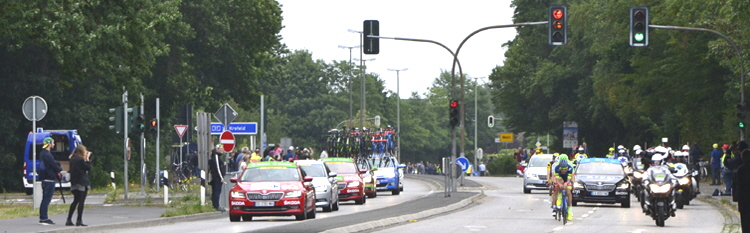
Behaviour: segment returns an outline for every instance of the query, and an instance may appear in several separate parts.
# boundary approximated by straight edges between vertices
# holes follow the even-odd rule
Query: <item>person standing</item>
[[[70,189],[74,196],[74,199],[70,206],[66,224],[66,226],[74,226],[72,220],[73,214],[77,208],[77,219],[75,226],[88,226],[82,222],[82,216],[84,208],[84,205],[88,190],[90,189],[90,184],[88,174],[91,169],[91,164],[90,159],[91,153],[84,145],[80,144],[74,149],[74,153],[70,155],[70,172],[71,176],[70,185]]]
[[[39,180],[42,180],[42,197],[41,204],[39,209],[40,217],[39,223],[43,225],[53,225],[55,224],[50,218],[49,220],[48,211],[49,205],[53,196],[55,188],[55,184],[58,178],[58,174],[62,169],[51,153],[51,149],[55,147],[54,139],[50,137],[43,138],[43,149],[40,153],[39,158],[42,163],[44,163],[45,169],[38,173]]]
[[[320,154],[320,159],[328,158],[328,154],[326,150],[327,149],[323,149]]]
[[[224,175],[226,171],[221,157],[224,152],[222,145],[217,145],[215,149],[212,152],[211,158],[209,159],[209,163],[212,179],[210,183],[212,188],[212,203],[214,208],[218,211],[222,211],[219,204],[222,188],[224,181]]]
[[[733,201],[738,202],[738,210],[740,214],[742,231],[745,232],[750,232],[750,150],[744,149],[741,153],[741,159],[743,163],[737,168],[734,185],[733,192]]]
[[[710,161],[712,176],[712,183],[709,185],[719,185],[721,184],[720,180],[721,172],[721,159],[723,155],[723,153],[720,149],[717,143],[714,143],[713,146],[714,150],[711,152]]]
[[[282,161],[294,162],[293,161],[295,160],[296,156],[294,152],[294,149],[296,149],[292,146],[290,146],[287,151],[287,152],[284,156]]]
[[[486,176],[486,164],[485,166],[484,162],[480,162],[479,166],[478,167],[479,171],[479,175],[482,176]]]

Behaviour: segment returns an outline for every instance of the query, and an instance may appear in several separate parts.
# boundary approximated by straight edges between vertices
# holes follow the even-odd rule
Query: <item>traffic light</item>
[[[109,121],[115,122],[114,123],[114,125],[109,125],[109,130],[114,130],[117,134],[121,134],[123,130],[123,116],[124,118],[123,111],[123,107],[118,107],[116,108],[111,108],[110,107],[109,112],[113,114],[113,115],[109,117]]]
[[[549,41],[549,45],[565,45],[567,42],[567,10],[566,6],[549,6],[548,22],[549,34],[548,33]]]
[[[369,38],[366,36],[370,35],[375,36],[379,36],[379,20],[365,20],[364,23],[363,36],[364,54],[379,54],[379,38]]]
[[[648,9],[647,7],[631,7],[630,12],[630,37],[629,41],[631,46],[636,47],[644,47],[648,45],[648,28],[649,24]]]
[[[136,133],[136,134],[144,132],[145,128],[145,116],[143,116],[141,112],[139,107],[135,107],[134,109],[133,107],[133,113],[130,120],[131,120],[131,132]]]
[[[489,117],[488,115],[488,127],[492,128],[492,126],[493,128],[495,123],[494,120],[495,122],[494,116],[490,115]]]
[[[450,111],[449,109],[450,117],[450,123],[451,127],[456,127],[459,123],[459,104],[457,100],[451,100],[450,105]]]
[[[149,132],[153,135],[156,136],[158,132],[159,129],[158,124],[158,120],[155,118],[153,118],[150,122]]]
[[[739,104],[737,104],[738,114],[737,112],[738,122],[738,127],[742,130],[746,129],[745,128],[746,112],[747,109],[745,105],[741,103]]]

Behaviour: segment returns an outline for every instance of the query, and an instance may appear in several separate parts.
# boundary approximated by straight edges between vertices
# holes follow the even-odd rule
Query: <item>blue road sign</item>
[[[461,166],[463,172],[466,172],[468,170],[469,166],[469,160],[465,157],[460,157],[456,159],[456,163],[460,166]]]
[[[231,132],[236,135],[253,135],[257,134],[257,122],[234,122],[230,123],[227,130]],[[211,135],[219,135],[224,132],[224,128],[222,123],[212,122],[211,125]]]

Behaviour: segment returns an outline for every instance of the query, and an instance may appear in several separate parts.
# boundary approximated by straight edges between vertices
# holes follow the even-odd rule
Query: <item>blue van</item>
[[[395,157],[387,156],[375,156],[368,159],[372,166],[378,168],[373,172],[377,179],[376,184],[376,191],[391,191],[393,195],[399,195],[402,190],[403,192],[403,169],[405,166],[398,163],[397,159]]]
[[[55,160],[59,162],[62,169],[62,182],[56,184],[56,188],[70,189],[69,158],[76,146],[82,143],[80,137],[77,133],[77,130],[45,130],[38,128],[36,135],[36,152],[38,157],[41,152],[43,144],[43,139],[47,137],[53,138],[55,142],[55,147],[50,150]],[[34,141],[32,132],[29,132],[27,137],[26,144],[24,151],[24,164],[23,169],[24,173],[23,182],[26,193],[29,195],[33,193],[33,168],[34,170],[33,162],[39,167],[39,161],[33,161],[33,141]]]

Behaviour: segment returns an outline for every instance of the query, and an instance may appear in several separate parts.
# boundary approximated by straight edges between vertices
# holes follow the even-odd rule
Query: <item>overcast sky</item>
[[[513,9],[510,5],[510,0],[429,1],[415,0],[388,0],[370,1],[338,0],[277,0],[282,4],[283,28],[280,33],[289,49],[296,50],[306,49],[312,53],[313,59],[322,59],[329,63],[335,60],[349,60],[349,50],[337,46],[359,46],[359,34],[348,32],[348,29],[363,31],[363,20],[379,20],[381,36],[410,38],[434,40],[443,44],[455,52],[462,40],[476,30],[488,26],[512,24]],[[397,91],[397,81],[396,72],[387,69],[409,69],[400,73],[400,97],[409,98],[413,92],[423,95],[439,75],[441,70],[450,71],[452,63],[452,56],[443,48],[430,43],[380,39],[380,53],[376,55],[363,55],[364,59],[376,58],[366,63],[368,73],[377,73],[385,81],[387,90]],[[461,48],[458,58],[465,73],[470,77],[488,77],[493,68],[503,63],[505,50],[501,45],[515,37],[517,31],[512,28],[486,30],[475,35]],[[352,49],[352,56],[359,59],[359,49]]]

